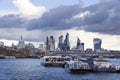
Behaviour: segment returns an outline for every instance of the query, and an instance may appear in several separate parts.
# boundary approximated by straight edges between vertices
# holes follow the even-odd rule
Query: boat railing
[[[74,62],[70,64],[69,63],[69,67],[72,69],[83,69],[83,70],[87,69],[91,69],[91,67],[87,64],[80,63],[76,62]]]
[[[94,69],[109,69],[116,70],[120,70],[120,66],[110,65],[108,67],[106,66],[102,66],[94,65]]]
[[[45,58],[44,61],[46,63],[65,63],[65,60],[62,58]]]

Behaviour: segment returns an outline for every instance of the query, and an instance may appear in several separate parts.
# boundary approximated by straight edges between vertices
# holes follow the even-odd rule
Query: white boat
[[[113,65],[110,61],[104,60],[95,60],[94,62],[94,66],[93,71],[96,72],[120,72],[120,66]]]
[[[65,68],[68,72],[72,72],[76,73],[81,72],[79,73],[84,72],[120,72],[120,66],[113,65],[112,63],[106,60],[86,60],[88,59],[84,60],[80,60],[76,59],[77,60],[72,60],[68,62],[65,66]]]
[[[65,65],[65,69],[67,72],[76,73],[82,73],[85,72],[83,73],[88,72],[92,71],[92,69],[87,62],[81,61],[83,60],[79,60],[75,59],[77,60],[72,60],[66,63]]]
[[[5,56],[5,59],[15,59],[15,56]]]
[[[64,67],[65,63],[65,57],[59,56],[44,56],[42,59],[42,63],[41,61],[42,65],[43,65],[47,67]]]

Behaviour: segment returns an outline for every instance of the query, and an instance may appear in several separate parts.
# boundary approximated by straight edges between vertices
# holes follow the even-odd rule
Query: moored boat
[[[85,59],[86,60],[80,59],[75,59],[77,60],[72,60],[68,62],[65,66],[66,71],[74,73],[89,72],[104,72],[111,73],[116,72],[120,72],[120,66],[113,65],[110,61],[104,60],[99,60]]]
[[[45,56],[42,58],[42,62],[41,62],[43,66],[50,67],[64,67],[64,66],[66,62],[65,61],[65,57],[59,56]]]
[[[65,66],[65,70],[72,73],[87,73],[92,71],[91,65],[90,67],[89,64],[86,60],[82,60],[76,59],[77,60],[72,60],[66,63]]]
[[[112,72],[120,72],[120,66],[113,65],[110,61],[104,60],[95,60],[94,62],[94,66],[93,71],[96,72],[109,72],[107,73]]]

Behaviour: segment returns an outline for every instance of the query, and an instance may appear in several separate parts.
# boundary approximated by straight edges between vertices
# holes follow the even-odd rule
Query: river
[[[45,67],[41,66],[40,61],[40,59],[0,59],[0,80],[120,80],[120,73],[94,73],[78,74],[71,74],[65,71],[64,68],[54,67]],[[115,64],[120,65],[120,59],[108,59],[110,60]]]

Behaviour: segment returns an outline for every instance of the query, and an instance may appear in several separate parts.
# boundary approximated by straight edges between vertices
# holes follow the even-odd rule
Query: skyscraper
[[[80,46],[81,42],[79,38],[77,40],[77,50]]]
[[[59,43],[63,43],[63,37],[62,34],[59,38]]]
[[[46,38],[46,50],[50,50],[49,41],[48,35]]]
[[[55,40],[53,36],[50,36],[50,38],[48,37],[46,37],[46,50],[53,51],[55,51]]]
[[[70,46],[69,37],[69,33],[66,33],[66,37],[64,41],[64,50],[70,50]]]
[[[97,50],[101,50],[101,46],[102,40],[98,38],[95,38],[93,39],[94,47],[95,52]]]
[[[63,50],[64,46],[63,40],[63,36],[61,35],[59,38],[58,48],[61,50]]]
[[[50,47],[50,51],[55,51],[55,40],[53,36],[50,36],[49,43]]]
[[[80,50],[83,51],[84,51],[84,43],[81,43],[81,45]]]
[[[78,37],[77,42],[76,50],[77,49],[81,51],[84,51],[84,43],[81,43],[81,41]]]

